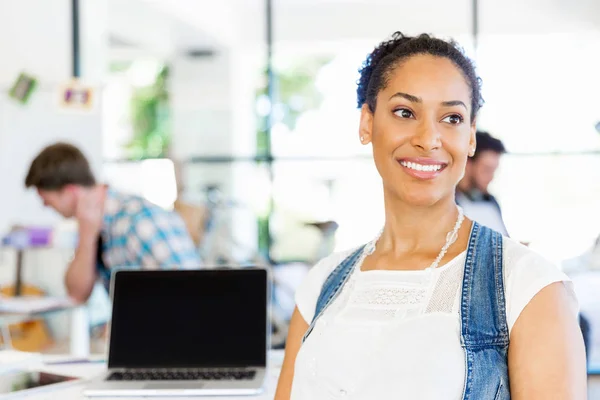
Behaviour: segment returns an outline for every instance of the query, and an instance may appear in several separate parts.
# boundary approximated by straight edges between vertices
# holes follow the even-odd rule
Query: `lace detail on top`
[[[357,289],[351,297],[350,302],[351,305],[379,305],[392,306],[413,305],[422,304],[424,298],[426,294],[426,290],[423,288],[414,288],[394,287],[392,288],[378,287],[365,288]]]
[[[458,297],[465,259],[465,254],[463,253],[445,265],[435,270],[432,275],[430,271],[360,271],[361,260],[357,264],[341,294],[332,305],[331,315],[335,315],[336,319],[348,323],[386,323],[416,317],[425,313],[441,312],[446,313],[459,312],[455,305]]]
[[[426,309],[425,313],[435,313],[433,312],[449,313],[458,312],[458,306],[460,302],[457,302],[464,274],[464,268],[450,268],[442,271],[434,289]],[[466,255],[458,258],[461,260],[461,265],[464,265]]]

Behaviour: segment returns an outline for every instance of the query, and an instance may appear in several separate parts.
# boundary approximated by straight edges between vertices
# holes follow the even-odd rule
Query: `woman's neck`
[[[453,229],[458,217],[458,210],[453,197],[442,200],[432,206],[422,207],[407,204],[389,193],[385,193],[384,197],[385,207],[385,224],[383,232],[377,244],[377,250],[400,256],[407,253],[439,251],[445,242],[447,233]]]

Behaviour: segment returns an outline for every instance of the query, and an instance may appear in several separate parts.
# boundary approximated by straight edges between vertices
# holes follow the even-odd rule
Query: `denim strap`
[[[332,303],[339,294],[346,283],[357,262],[361,257],[363,251],[366,245],[363,245],[356,250],[340,263],[328,277],[323,286],[319,297],[317,303],[314,316],[312,322],[303,338],[303,343],[312,331],[318,319],[323,313],[328,306]]]
[[[474,222],[469,241],[463,279],[461,305],[461,342],[465,352],[466,362],[466,373],[463,399],[491,400],[509,399],[508,362],[507,356],[508,352],[509,334],[506,318],[506,309],[503,274],[503,239],[501,234]]]

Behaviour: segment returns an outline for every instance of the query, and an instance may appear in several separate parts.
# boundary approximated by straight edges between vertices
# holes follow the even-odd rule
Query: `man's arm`
[[[86,301],[91,294],[97,277],[96,268],[96,261],[98,238],[92,231],[85,232],[80,229],[79,243],[75,252],[75,255],[68,268],[65,277],[65,284],[67,289],[68,295],[76,301],[82,303]]]
[[[69,296],[78,302],[85,303],[91,294],[96,280],[96,263],[98,240],[102,224],[104,211],[104,203],[106,188],[99,185],[91,188],[82,188],[77,191],[77,207],[75,215],[79,225],[79,242],[75,253],[74,258],[68,268],[65,278],[65,283]]]

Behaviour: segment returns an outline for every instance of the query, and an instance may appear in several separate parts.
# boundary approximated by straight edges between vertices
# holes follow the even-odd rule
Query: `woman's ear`
[[[359,137],[362,144],[365,145],[371,143],[372,139],[373,114],[370,109],[366,103],[361,106],[361,113],[359,129]]]
[[[469,157],[473,157],[475,153],[476,149],[476,133],[477,129],[476,124],[476,120],[474,119],[471,125],[470,129],[469,150]]]

